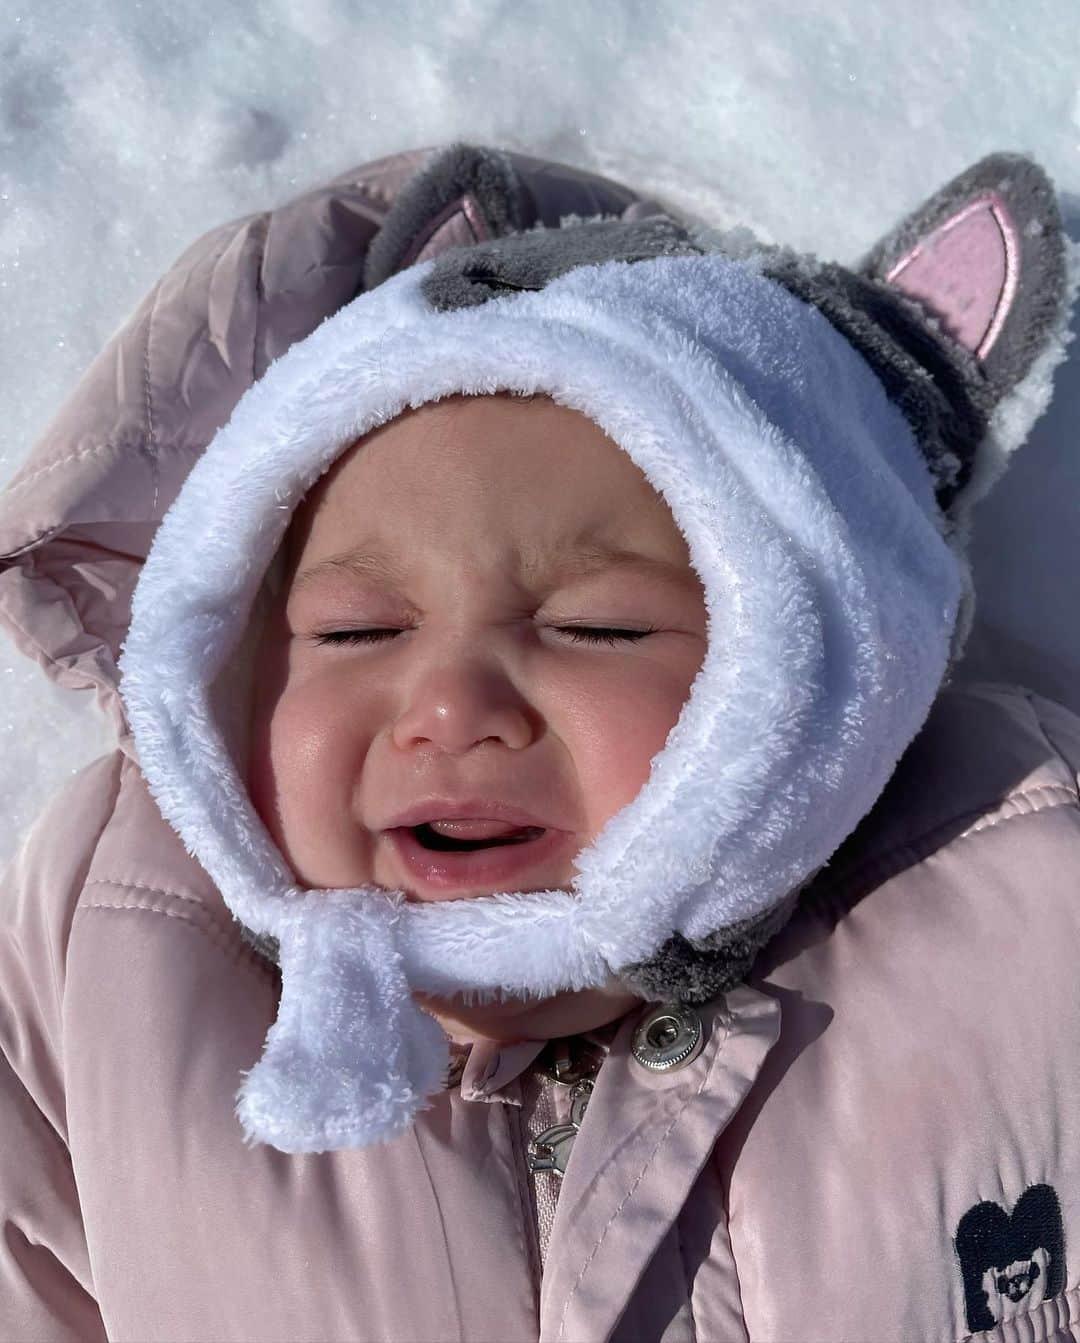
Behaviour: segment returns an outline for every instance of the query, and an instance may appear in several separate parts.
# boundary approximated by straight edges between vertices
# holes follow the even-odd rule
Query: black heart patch
[[[968,1330],[976,1332],[1028,1313],[1062,1290],[1065,1276],[1064,1231],[1059,1201],[1053,1188],[1045,1183],[1026,1188],[1010,1215],[996,1202],[982,1201],[967,1211],[958,1224],[955,1242],[963,1279]]]

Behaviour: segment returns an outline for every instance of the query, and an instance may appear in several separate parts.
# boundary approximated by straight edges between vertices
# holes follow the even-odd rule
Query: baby
[[[263,632],[253,719],[250,789],[255,807],[305,888],[379,885],[422,901],[464,898],[506,889],[570,889],[575,857],[639,791],[681,709],[706,652],[704,593],[669,509],[638,468],[592,421],[548,398],[449,397],[393,419],[343,454],[299,506],[286,538],[287,578]],[[416,994],[454,1039],[564,1036],[608,1023],[641,999],[615,986],[560,993],[527,1005],[514,996],[479,1004]],[[437,835],[466,842],[541,827],[541,837],[464,854],[420,847],[396,817],[418,805]],[[529,813],[511,822],[464,804],[480,798]]]
[[[224,225],[190,247],[93,366],[0,501],[0,617],[19,645],[65,683],[94,686],[117,727],[117,748],[80,772],[46,810],[0,883],[0,1338],[528,1343],[1052,1338],[1078,1318],[1080,1031],[1075,985],[1080,929],[1080,719],[1021,686],[958,680],[974,599],[966,547],[972,511],[1047,404],[1080,274],[1045,173],[1022,155],[989,155],[941,189],[850,269],[679,222],[617,183],[523,155],[461,144],[370,163],[273,210]]]

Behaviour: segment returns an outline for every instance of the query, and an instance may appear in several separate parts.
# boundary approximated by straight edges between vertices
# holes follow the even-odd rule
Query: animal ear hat
[[[282,997],[261,1058],[242,1078],[236,1109],[247,1139],[297,1153],[367,1145],[399,1135],[445,1083],[449,1041],[411,991],[546,994],[620,982],[647,999],[703,1002],[741,980],[761,945],[788,919],[797,894],[869,811],[927,714],[971,624],[971,584],[964,549],[970,511],[1047,405],[1080,273],[1046,175],[1026,157],[992,154],[951,182],[852,269],[756,243],[746,232],[686,228],[668,216],[564,218],[559,228],[516,229],[514,166],[500,151],[456,144],[430,162],[398,198],[367,258],[367,289],[273,363],[213,438],[162,522],[135,592],[121,685],[142,768],[158,807],[211,877],[251,941],[281,964]],[[302,889],[252,807],[219,695],[294,510],[313,484],[356,439],[406,410],[454,394],[541,393],[587,416],[629,455],[670,507],[706,595],[709,646],[688,698],[640,791],[578,856],[571,890],[509,891],[457,901],[421,902],[379,887]],[[457,235],[488,240],[446,249]],[[471,235],[453,231],[470,210]]]

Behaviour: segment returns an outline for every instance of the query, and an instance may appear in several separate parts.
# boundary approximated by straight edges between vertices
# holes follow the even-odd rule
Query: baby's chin
[[[501,989],[493,1001],[468,1003],[461,992],[448,997],[413,992],[414,1001],[437,1020],[453,1041],[467,1044],[483,1038],[507,1045],[525,1040],[559,1038],[595,1029],[620,1017],[644,1000],[622,988],[611,987],[565,991],[547,998],[517,997]]]

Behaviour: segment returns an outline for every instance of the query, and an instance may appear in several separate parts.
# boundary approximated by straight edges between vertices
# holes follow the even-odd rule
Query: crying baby
[[[706,655],[707,621],[704,590],[670,509],[632,460],[589,418],[544,396],[453,396],[405,412],[348,447],[298,506],[283,544],[284,579],[262,630],[254,694],[248,783],[254,806],[303,887],[379,886],[418,901],[452,900],[493,893],[571,889],[576,857],[639,792],[680,713]],[[503,995],[483,1004],[414,994],[454,1040],[546,1038],[594,1029],[624,1014],[639,999],[615,984],[532,1001]]]

